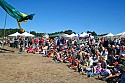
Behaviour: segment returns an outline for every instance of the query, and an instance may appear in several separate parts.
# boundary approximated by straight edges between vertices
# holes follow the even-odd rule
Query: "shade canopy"
[[[71,36],[72,37],[78,37],[78,34],[76,34],[72,33]]]
[[[88,37],[90,35],[85,32],[84,31],[81,35],[80,33],[80,37]]]
[[[71,35],[67,35],[67,37],[72,37],[70,38],[77,37],[78,37],[78,34],[76,34],[72,33]]]
[[[44,34],[43,37],[45,38],[49,38],[49,35],[48,34]]]
[[[111,37],[115,35],[111,33],[110,33],[104,36],[105,37]]]
[[[71,37],[67,34],[62,33],[58,34],[50,35],[50,37]]]
[[[125,31],[117,34],[116,33],[117,36],[124,35],[125,35]]]
[[[21,34],[17,32],[9,35],[8,36],[14,37],[21,36]]]
[[[34,35],[27,32],[25,32],[21,34],[21,36],[28,37],[34,37]]]

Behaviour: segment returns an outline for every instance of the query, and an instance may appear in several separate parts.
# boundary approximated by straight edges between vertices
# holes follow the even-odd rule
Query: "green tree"
[[[92,33],[91,31],[92,36],[97,36],[97,34],[93,31]]]
[[[109,33],[107,33],[98,35],[99,36],[104,36],[108,34]]]
[[[94,30],[93,32],[91,31],[87,31],[87,34],[89,34],[89,33],[93,36],[97,36],[97,34]]]
[[[36,36],[36,32],[34,31],[30,31],[30,34],[32,34]]]
[[[63,32],[66,34],[70,35],[74,32],[72,30],[67,30]]]
[[[41,37],[45,34],[43,33],[36,33],[36,34],[37,37]]]
[[[87,30],[87,34],[92,32],[88,31]]]

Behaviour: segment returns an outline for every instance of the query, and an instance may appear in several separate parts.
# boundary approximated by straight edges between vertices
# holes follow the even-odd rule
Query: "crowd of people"
[[[119,83],[125,83],[124,80],[125,82],[125,39],[123,38],[102,38],[104,37],[98,38],[89,38],[91,37],[85,38],[68,38],[60,37],[57,37],[53,38],[17,38],[8,40],[7,43],[12,47],[19,48],[19,54],[23,54],[21,53],[25,50],[28,53],[38,53],[42,55],[43,56],[52,58],[55,62],[71,63],[71,65],[69,65],[69,68],[89,77],[99,76],[98,77],[98,79],[104,80],[108,82]]]

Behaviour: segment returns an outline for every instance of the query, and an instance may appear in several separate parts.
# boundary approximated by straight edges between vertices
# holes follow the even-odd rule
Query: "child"
[[[100,74],[102,71],[101,63],[98,63],[97,66],[95,66],[93,70],[95,70],[93,72],[95,73],[91,73],[91,75],[92,77]]]
[[[71,68],[75,70],[79,68],[79,63],[77,59],[75,59],[75,61],[73,65],[71,65]]]
[[[55,61],[57,61],[57,52],[54,52],[53,59]]]
[[[21,46],[19,50],[18,54],[22,54],[23,50],[23,46]]]
[[[96,67],[94,68],[96,69],[94,73],[91,75],[94,76],[99,75],[102,71],[101,63],[98,63]]]
[[[33,51],[33,46],[32,45],[28,48],[27,53],[32,53]]]
[[[61,62],[61,56],[60,58],[61,53],[57,53],[57,61]]]

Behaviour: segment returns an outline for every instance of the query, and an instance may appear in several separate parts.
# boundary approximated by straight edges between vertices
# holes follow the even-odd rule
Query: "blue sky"
[[[25,23],[21,23],[22,28],[27,31],[31,31],[42,32],[50,33],[59,31],[63,31],[71,29],[72,30],[77,33],[80,33],[86,31],[94,31],[98,34],[108,33],[111,32],[114,34],[116,34],[125,31],[125,0],[24,0],[4,0],[7,2],[17,9],[19,11],[28,14],[35,13],[34,19]],[[18,28],[18,26],[15,19],[11,17],[8,14],[7,19],[7,23],[6,28]],[[4,21],[6,12],[1,8],[0,9],[0,28],[3,28],[4,24]]]

